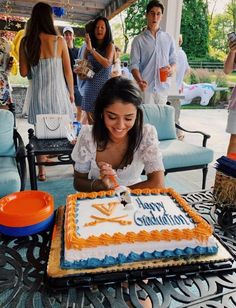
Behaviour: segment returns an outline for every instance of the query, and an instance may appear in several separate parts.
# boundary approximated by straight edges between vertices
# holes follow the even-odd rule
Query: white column
[[[180,32],[181,19],[182,9],[183,0],[162,0],[162,2],[165,8],[164,13],[161,24],[161,28],[173,36],[175,40],[177,48],[178,48],[178,40]],[[175,76],[173,76],[173,80],[169,93],[171,95],[176,95],[179,93],[178,92],[175,80]]]
[[[161,26],[163,30],[169,33],[175,38],[177,44],[180,31],[181,20],[182,8],[183,0],[163,0],[162,2],[165,8]]]

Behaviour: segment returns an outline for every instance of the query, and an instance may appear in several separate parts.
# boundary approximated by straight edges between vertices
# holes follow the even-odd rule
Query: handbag
[[[61,114],[38,114],[37,116],[36,114],[36,119],[35,134],[38,139],[55,139],[66,138],[67,136],[67,128],[70,124],[70,120],[69,115]]]
[[[81,80],[92,79],[95,73],[94,74],[93,68],[90,62],[87,60],[76,59],[75,62],[75,66],[74,64],[73,70],[78,76]]]

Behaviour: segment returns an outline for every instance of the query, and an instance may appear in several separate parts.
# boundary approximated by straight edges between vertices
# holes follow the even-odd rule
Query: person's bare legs
[[[227,154],[234,153],[236,153],[236,134],[231,134],[231,135],[228,147]]]
[[[82,110],[81,120],[81,124],[88,124],[87,115],[86,111],[84,111]]]
[[[41,181],[45,181],[46,179],[46,170],[44,165],[39,165],[38,168],[39,172],[38,173],[38,180]],[[47,156],[45,155],[38,155],[36,158],[38,163],[41,163],[46,161],[47,160]]]
[[[93,115],[94,117],[93,112],[87,112],[86,111],[87,115],[88,124],[91,125],[94,123],[93,117]]]
[[[77,121],[81,122],[82,116],[82,110],[80,106],[77,106]]]

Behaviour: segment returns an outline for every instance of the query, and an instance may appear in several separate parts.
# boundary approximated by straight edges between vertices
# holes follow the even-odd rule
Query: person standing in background
[[[227,123],[226,132],[230,133],[231,134],[229,143],[227,151],[227,154],[234,153],[236,153],[236,86],[235,86],[232,93],[230,100],[229,106],[229,110]],[[234,40],[229,40],[229,46],[230,50],[224,64],[224,73],[226,74],[230,74],[234,69],[236,65],[236,34]]]
[[[124,77],[128,79],[132,79],[128,66],[128,64],[129,63],[125,62],[124,61],[123,66],[121,70],[123,78]]]
[[[115,46],[114,60],[113,62],[111,76],[112,77],[120,76],[121,74],[121,62],[120,57],[121,51],[119,47],[117,46]]]
[[[95,106],[95,101],[100,90],[104,84],[110,77],[111,70],[112,64],[114,57],[114,46],[112,42],[112,35],[110,26],[107,18],[99,16],[94,20],[92,29],[90,34],[86,33],[85,39],[86,45],[86,49],[84,54],[84,58],[88,60],[92,66],[95,73],[92,79],[87,79],[85,83],[84,90],[84,94],[82,102],[82,110],[86,111],[87,116],[89,125],[93,123],[93,114]]]
[[[84,94],[84,90],[85,84],[86,81],[79,78],[77,74],[76,74],[78,89],[79,94],[81,98],[81,103],[83,98]],[[79,49],[78,54],[78,58],[76,58],[82,60],[84,59],[84,55],[86,48],[86,43],[84,42],[82,46]],[[93,23],[94,20],[90,20],[85,26],[85,33],[89,33],[92,31]],[[86,113],[81,110],[81,124],[87,124],[87,118]]]
[[[68,50],[66,43],[62,36],[59,36],[57,31],[54,26],[51,6],[42,2],[38,2],[33,8],[29,26],[26,30],[26,33],[20,44],[20,55],[19,59],[20,73],[22,77],[26,77],[30,72],[32,80],[32,93],[29,108],[28,123],[36,125],[36,115],[41,114],[69,114],[72,118],[72,103],[74,103],[74,95],[73,78]],[[46,181],[45,166],[39,164],[39,170],[38,179],[42,181]],[[47,159],[45,155],[37,156],[38,163],[43,163]]]
[[[71,68],[73,73],[74,91],[75,104],[77,109],[77,121],[81,121],[81,117],[82,113],[81,109],[82,97],[80,94],[80,92],[78,90],[77,78],[77,74],[73,72],[73,68],[75,61],[78,57],[79,52],[79,48],[74,47],[74,31],[72,27],[68,26],[65,26],[63,30],[63,34],[65,41],[66,41],[69,53],[71,65]]]
[[[176,77],[176,82],[178,91],[180,95],[183,93],[183,82],[185,75],[189,72],[190,68],[188,63],[187,56],[185,52],[182,48],[181,46],[183,42],[182,34],[180,34],[179,37],[179,47],[177,51],[177,56]],[[177,99],[173,99],[169,100],[171,104],[175,109],[175,123],[179,125],[180,125],[180,120],[179,122],[180,115],[181,103],[179,98],[175,98]],[[178,129],[177,130],[177,136],[179,140],[183,140],[184,136],[184,132]]]
[[[167,100],[168,92],[170,85],[170,78],[165,81],[162,82],[160,76],[160,69],[164,67],[165,73],[168,77],[173,76],[176,66],[176,57],[175,44],[173,38],[167,33],[160,29],[160,22],[161,22],[164,10],[164,5],[159,1],[153,0],[148,3],[146,11],[147,27],[143,32],[134,38],[131,48],[131,70],[132,74],[143,94],[143,102],[145,103],[166,104]]]
[[[9,60],[13,61],[13,57],[10,57],[10,45],[8,41],[3,37],[0,37],[0,108],[8,110],[11,109],[12,103],[12,96],[11,91],[12,93],[11,87],[9,81],[9,76],[11,67],[9,65]]]

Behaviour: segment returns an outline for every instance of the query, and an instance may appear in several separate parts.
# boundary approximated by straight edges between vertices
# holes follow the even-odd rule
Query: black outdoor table
[[[38,139],[34,134],[34,129],[28,129],[29,137],[29,144],[26,146],[27,150],[27,156],[29,167],[30,182],[32,190],[37,190],[37,182],[36,165],[42,165],[49,166],[65,164],[72,164],[73,162],[71,158],[71,154],[73,149],[73,145],[66,138],[60,139]],[[58,155],[56,161],[40,163],[36,162],[36,155]]]
[[[36,235],[19,238],[14,238],[0,235],[0,307],[113,307],[142,307],[139,300],[144,300],[149,297],[154,307],[225,307],[230,308],[236,306],[236,270],[225,271],[216,271],[213,273],[196,273],[196,275],[188,276],[182,274],[170,277],[160,276],[145,280],[139,279],[123,283],[121,282],[111,283],[90,287],[69,287],[62,291],[49,289],[45,283],[45,278],[51,233],[48,231]],[[233,253],[235,260],[236,248],[236,236],[235,229],[225,227],[225,231],[218,223],[218,216],[220,213],[216,208],[215,202],[213,197],[211,191],[200,191],[202,192],[190,193],[183,196],[186,201],[213,226],[217,235]],[[233,261],[234,268],[236,268],[236,261]]]

